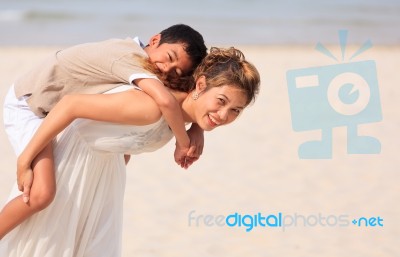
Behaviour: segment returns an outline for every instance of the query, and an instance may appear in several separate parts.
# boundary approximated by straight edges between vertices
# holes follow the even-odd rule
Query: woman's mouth
[[[219,125],[220,125],[218,121],[216,119],[210,115],[208,115],[208,122],[211,127],[215,127]]]

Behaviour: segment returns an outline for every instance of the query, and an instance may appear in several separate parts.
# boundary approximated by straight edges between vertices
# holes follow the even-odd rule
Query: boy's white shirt
[[[138,74],[133,74],[129,77],[129,81],[133,86],[134,84],[134,80],[139,79],[147,78],[154,79],[155,79],[161,82],[156,75],[151,75],[143,73],[136,73]],[[135,42],[143,49],[146,47],[139,38],[140,37],[134,37],[132,40]]]

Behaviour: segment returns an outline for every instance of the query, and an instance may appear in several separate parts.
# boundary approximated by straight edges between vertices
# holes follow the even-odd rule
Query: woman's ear
[[[156,49],[159,45],[159,43],[161,39],[161,34],[157,34],[153,36],[152,36],[149,41],[149,46],[156,47]]]
[[[199,77],[196,82],[196,92],[199,93],[203,92],[207,88],[206,79],[204,75],[203,75]]]

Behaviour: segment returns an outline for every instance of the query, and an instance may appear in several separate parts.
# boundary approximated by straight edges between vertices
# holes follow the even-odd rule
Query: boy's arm
[[[189,156],[199,158],[203,151],[204,145],[204,130],[196,123],[192,123],[191,127],[190,128],[187,132],[189,136],[190,140],[190,149],[188,154]]]
[[[190,144],[190,140],[186,130],[181,109],[176,99],[163,84],[159,81],[155,79],[137,79],[133,81],[138,86],[146,93],[151,97],[152,97],[159,107],[165,119],[170,127],[176,138],[176,143],[177,147],[174,154],[175,159],[176,163],[182,165],[186,156],[188,155]]]
[[[190,140],[190,147],[188,153],[183,162],[182,164],[181,162],[181,167],[186,168],[190,167],[195,161],[197,161],[202,153],[204,145],[204,130],[196,123],[192,123],[191,127],[190,128],[187,132],[189,136]]]

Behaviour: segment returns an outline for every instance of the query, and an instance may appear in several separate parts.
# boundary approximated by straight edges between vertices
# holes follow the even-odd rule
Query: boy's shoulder
[[[139,39],[128,37],[124,39],[118,38],[113,38],[101,41],[85,43],[74,46],[61,51],[65,53],[72,52],[78,52],[85,53],[86,51],[93,52],[97,54],[103,54],[108,55],[106,54],[110,52],[133,53],[141,55],[147,56],[146,52],[144,51],[143,46]]]

